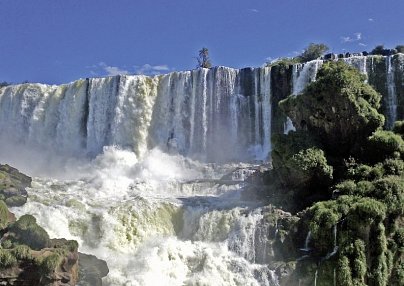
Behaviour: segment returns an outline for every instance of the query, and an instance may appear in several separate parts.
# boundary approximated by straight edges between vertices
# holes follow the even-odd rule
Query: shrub
[[[395,215],[404,215],[404,181],[403,177],[395,176],[389,176],[378,180],[374,182],[374,190],[372,196],[385,203],[388,207],[388,213],[391,213]]]
[[[384,174],[387,175],[396,175],[398,176],[403,174],[404,172],[404,161],[400,159],[387,159],[387,160],[383,162],[382,166],[384,170]]]
[[[291,161],[294,167],[293,170],[297,173],[296,176],[313,177],[318,179],[331,181],[333,177],[333,168],[327,164],[327,160],[323,150],[316,148],[310,148],[308,149],[302,150],[292,156]]]
[[[364,164],[349,163],[347,171],[347,176],[348,178],[356,181],[367,180],[372,180],[380,178],[384,175],[384,169],[382,165],[377,165],[371,166]]]
[[[399,134],[403,136],[404,134],[404,120],[402,121],[397,121],[394,123],[393,132],[397,134]]]
[[[369,223],[373,221],[381,222],[386,216],[386,212],[387,210],[386,205],[374,199],[365,197],[367,198],[361,198],[354,204],[350,210],[350,214],[349,215],[352,222],[352,218],[358,224]]]
[[[272,67],[277,66],[285,67],[296,64],[300,62],[298,58],[289,58],[283,57],[285,58],[280,58],[275,60],[275,61],[269,62],[265,65],[268,67]]]
[[[39,265],[40,269],[40,272],[44,274],[54,273],[61,264],[64,258],[64,257],[62,254],[55,252],[43,258]]]
[[[68,250],[72,252],[77,251],[79,246],[77,241],[73,240],[68,240],[65,245],[65,246]]]
[[[1,246],[2,248],[7,249],[12,248],[13,246],[13,244],[11,240],[7,239],[3,241],[2,240]]]
[[[9,250],[1,250],[0,248],[0,268],[4,269],[7,268],[11,267],[17,264],[17,261],[15,257],[11,254]]]
[[[379,162],[385,159],[390,158],[395,158],[400,157],[400,155],[404,153],[404,142],[401,136],[397,135],[390,131],[378,130],[371,136],[368,139],[367,149],[366,152],[368,160],[372,162]]]
[[[7,206],[4,201],[0,200],[0,228],[2,229],[6,227],[8,223],[8,218],[9,212]]]
[[[18,260],[24,260],[31,259],[32,257],[31,253],[31,249],[27,246],[25,245],[18,245],[10,251],[12,252],[12,253],[14,257]]]

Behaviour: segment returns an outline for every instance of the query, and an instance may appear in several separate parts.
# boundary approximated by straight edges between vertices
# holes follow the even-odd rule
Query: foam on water
[[[106,285],[266,285],[277,285],[276,278],[266,264],[255,264],[255,246],[250,240],[254,238],[255,226],[262,219],[257,202],[253,208],[257,210],[251,214],[250,207],[240,200],[240,191],[243,184],[241,180],[231,185],[219,185],[214,182],[230,171],[237,169],[236,173],[247,173],[252,171],[241,171],[245,164],[216,165],[203,163],[178,155],[167,154],[157,149],[150,150],[140,159],[132,152],[112,147],[106,147],[102,154],[91,160],[70,162],[69,167],[77,179],[58,179],[35,177],[29,193],[28,203],[22,207],[12,209],[19,216],[26,213],[34,215],[40,224],[47,230],[51,237],[63,237],[77,240],[80,245],[80,251],[93,254],[107,261],[111,273],[103,280]],[[205,187],[194,187],[202,182],[206,183]],[[72,178],[65,172],[65,178]]]

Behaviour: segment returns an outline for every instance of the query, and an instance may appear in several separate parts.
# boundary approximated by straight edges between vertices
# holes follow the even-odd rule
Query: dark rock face
[[[106,276],[109,272],[107,264],[104,260],[100,260],[95,256],[82,253],[79,253],[79,279],[78,286],[102,286],[102,278]]]
[[[274,66],[271,70],[271,93],[272,91],[271,106],[272,110],[271,127],[272,133],[275,134],[283,133],[284,129],[284,124],[286,117],[284,113],[279,109],[278,104],[279,102],[289,96],[292,92],[292,72],[293,66],[286,66],[282,65],[280,66]]]

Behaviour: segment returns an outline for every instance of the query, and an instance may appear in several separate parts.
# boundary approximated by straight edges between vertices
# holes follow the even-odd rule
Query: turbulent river
[[[102,282],[107,285],[278,285],[277,278],[269,268],[265,253],[269,249],[268,230],[263,218],[263,202],[246,195],[247,177],[260,168],[257,163],[267,162],[271,148],[273,94],[270,68],[235,69],[218,67],[210,70],[204,69],[152,77],[140,76],[120,76],[104,78],[84,79],[64,85],[21,84],[0,89],[0,161],[14,166],[34,177],[27,205],[12,210],[17,216],[27,213],[34,215],[51,236],[78,240],[81,252],[93,254],[107,262],[110,272]],[[312,80],[323,61],[313,61],[303,65],[294,65],[291,80],[291,93],[297,94]],[[396,118],[397,100],[395,96],[394,76],[388,77],[388,107],[391,121]],[[366,74],[371,68],[365,56],[346,60]],[[386,67],[387,73],[394,73],[389,57]],[[294,127],[285,119],[285,133]]]

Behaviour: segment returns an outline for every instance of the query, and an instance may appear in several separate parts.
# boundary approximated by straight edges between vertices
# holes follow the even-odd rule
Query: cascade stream
[[[247,184],[244,180],[258,169],[258,164],[270,160],[274,99],[271,68],[248,68],[239,70],[225,67],[218,67],[211,69],[201,69],[151,77],[123,75],[114,77],[83,79],[64,85],[24,84],[0,88],[0,161],[14,166],[34,177],[27,205],[11,209],[18,216],[27,213],[34,215],[51,236],[78,240],[82,252],[93,254],[107,261],[110,272],[103,282],[110,285],[278,285],[277,277],[269,267],[266,254],[269,242],[270,230],[264,219],[263,202],[257,199],[246,199],[243,193]],[[291,93],[297,96],[315,76],[323,61],[317,60],[304,64],[294,66],[292,72]],[[349,63],[366,73],[372,73],[371,61],[365,57],[347,58]],[[386,64],[388,85],[395,84],[396,69]],[[392,118],[399,118],[396,98],[388,112]],[[388,89],[389,93],[396,93],[397,87]],[[309,247],[310,233],[304,249]]]

